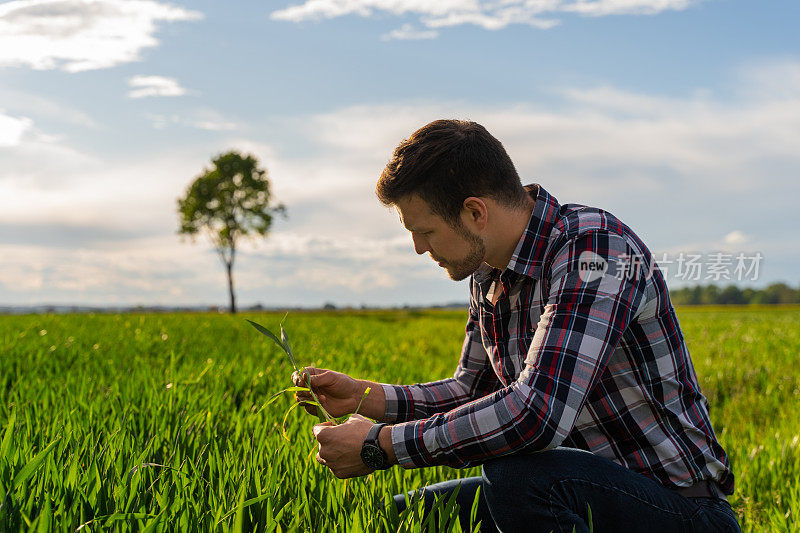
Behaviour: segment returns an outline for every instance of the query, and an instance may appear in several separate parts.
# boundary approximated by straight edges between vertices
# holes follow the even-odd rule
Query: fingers
[[[314,397],[308,392],[299,391],[294,396],[296,401],[305,409],[308,414],[315,416],[318,414],[318,409],[316,405],[312,405],[309,403],[315,401]],[[317,399],[324,404],[325,399],[325,395],[318,395]]]
[[[309,376],[306,376],[302,369],[300,372],[300,379],[305,383],[308,377],[311,382],[311,386],[316,390],[319,388],[332,386],[337,384],[340,374],[334,371],[321,369],[311,369],[314,371],[309,371]]]
[[[308,392],[301,391],[296,393],[295,394],[295,400],[300,403],[304,402],[308,402],[315,401],[315,398]],[[321,394],[317,394],[317,399],[321,402],[325,402],[326,396]]]
[[[305,382],[305,372],[301,369],[302,370],[297,370],[292,373],[291,380],[295,386],[307,386]],[[307,368],[308,371],[311,372],[311,368]]]
[[[314,425],[312,429],[313,434],[317,441],[321,443],[326,439],[326,431],[333,426],[332,422],[328,421],[328,422],[319,423]]]
[[[305,380],[304,377],[304,373],[298,371],[294,371],[291,376],[292,381],[295,386],[306,386]]]
[[[332,374],[330,371],[313,367],[307,367],[294,372],[291,377],[293,384],[300,387],[306,387],[310,386],[306,382],[306,371],[310,376],[314,376],[312,380],[312,385],[315,392],[318,392],[318,386],[324,386],[331,381],[330,377]],[[318,393],[315,399],[311,392],[303,391],[295,392],[295,400],[301,404],[309,415],[318,415],[318,410],[317,406],[311,405],[307,405],[303,402],[311,402],[317,400],[323,404],[326,400],[326,396]]]
[[[292,373],[292,382],[297,386],[307,386],[306,381],[306,371],[310,375],[315,378],[319,376],[328,372],[326,369],[321,369],[313,367],[304,367]],[[317,380],[312,378],[312,382]]]
[[[338,468],[334,465],[329,464],[328,460],[325,458],[318,452],[316,455],[316,459],[319,464],[324,466],[328,468],[331,473],[336,477],[340,479],[344,479],[349,476],[344,476]]]
[[[307,413],[313,416],[316,416],[318,411],[316,406],[315,405],[311,405],[304,403],[301,402],[300,405],[305,409]]]

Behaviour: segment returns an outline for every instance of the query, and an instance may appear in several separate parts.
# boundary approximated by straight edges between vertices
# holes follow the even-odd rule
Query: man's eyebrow
[[[423,228],[411,228],[407,226],[406,227],[404,223],[404,227],[410,232],[420,233],[424,233],[429,231]]]
[[[398,216],[401,222],[401,223],[404,227],[406,229],[410,232],[417,232],[420,230],[414,229],[413,229],[407,226],[406,223],[403,218],[401,213],[398,212]]]

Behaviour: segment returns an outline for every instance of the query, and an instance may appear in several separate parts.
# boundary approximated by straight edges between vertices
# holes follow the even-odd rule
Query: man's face
[[[432,259],[447,271],[450,278],[456,281],[463,280],[475,272],[483,263],[486,253],[485,245],[482,239],[461,224],[457,227],[453,227],[442,218],[431,211],[427,203],[416,195],[411,195],[397,202],[396,206],[403,224],[411,233],[415,249],[418,254],[429,253]]]

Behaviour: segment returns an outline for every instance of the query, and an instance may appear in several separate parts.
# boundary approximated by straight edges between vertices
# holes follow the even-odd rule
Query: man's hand
[[[325,410],[333,417],[343,416],[354,411],[364,391],[358,381],[345,374],[330,370],[305,367],[311,377],[311,386]],[[292,373],[292,382],[297,386],[307,387],[305,373],[300,371]],[[295,393],[296,401],[303,402],[313,401],[311,394],[306,392]],[[305,410],[310,414],[316,415],[317,409],[314,405],[304,405]]]
[[[313,429],[314,435],[319,443],[319,450],[316,456],[317,461],[321,464],[328,467],[336,477],[342,479],[366,475],[374,471],[363,463],[360,454],[364,440],[373,425],[372,421],[360,415],[353,415],[345,423],[335,426],[328,422],[315,425]],[[381,446],[387,454],[389,459],[389,464],[394,464],[396,460],[392,449],[387,450],[385,446]],[[384,434],[389,431],[389,427],[383,427],[380,434]]]

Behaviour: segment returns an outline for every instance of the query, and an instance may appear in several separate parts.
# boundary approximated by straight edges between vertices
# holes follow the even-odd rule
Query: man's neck
[[[513,210],[504,209],[497,212],[495,223],[496,232],[492,240],[497,243],[494,252],[486,257],[485,262],[490,266],[502,270],[506,268],[522,236],[530,221],[535,204],[535,200],[529,196],[529,201],[524,208]]]

